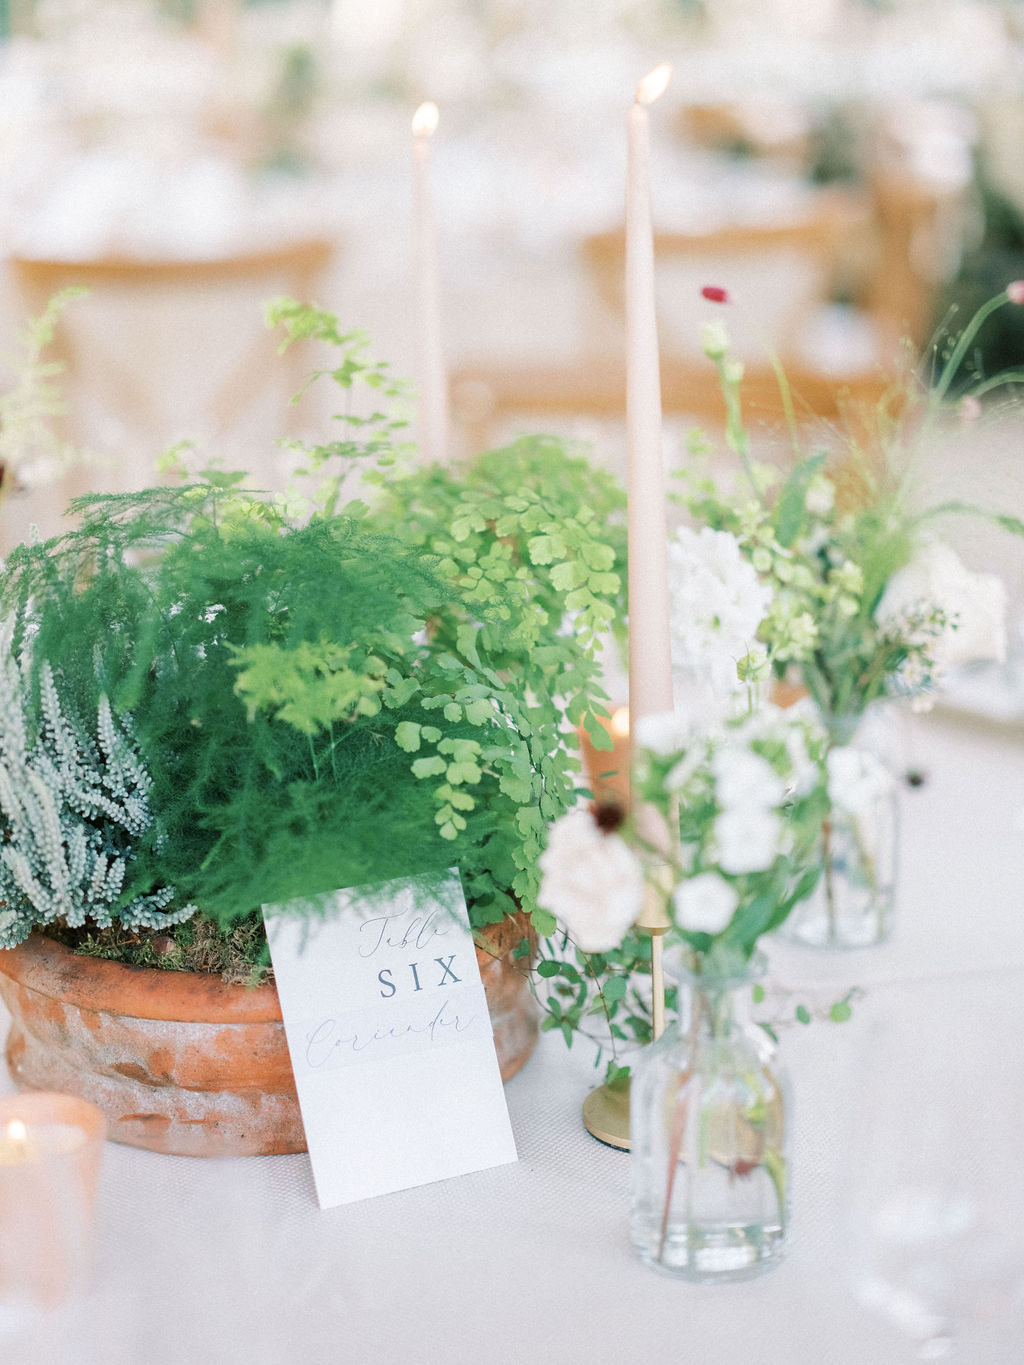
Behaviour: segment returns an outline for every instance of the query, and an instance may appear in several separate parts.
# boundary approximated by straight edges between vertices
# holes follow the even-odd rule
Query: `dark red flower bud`
[[[621,807],[611,802],[594,802],[591,806],[591,811],[596,824],[601,831],[606,834],[614,832],[624,823],[625,815]]]
[[[727,303],[729,299],[728,291],[721,287],[708,285],[702,288],[701,293],[704,298],[710,301],[718,303]]]

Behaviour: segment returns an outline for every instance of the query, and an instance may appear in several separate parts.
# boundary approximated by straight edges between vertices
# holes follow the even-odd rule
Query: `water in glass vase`
[[[876,756],[865,749],[850,745],[831,748],[829,755],[829,790],[833,808],[823,824],[820,843],[821,877],[813,895],[789,917],[785,935],[808,946],[831,948],[865,948],[885,941],[890,931],[895,886],[898,821],[897,788],[894,778]]]
[[[742,1018],[744,1000],[749,997],[749,979],[712,980],[696,975],[683,979],[681,1022],[643,1052],[631,1083],[632,1194],[632,1244],[643,1261],[662,1272],[702,1283],[746,1278],[774,1264],[782,1254],[787,1228],[787,1101],[784,1081],[769,1036]]]

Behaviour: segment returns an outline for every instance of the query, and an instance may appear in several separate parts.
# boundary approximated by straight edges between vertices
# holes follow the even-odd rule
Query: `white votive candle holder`
[[[0,1098],[0,1315],[16,1319],[55,1309],[86,1289],[92,1271],[96,1196],[106,1121],[101,1109],[79,1097],[49,1092],[30,1092]]]

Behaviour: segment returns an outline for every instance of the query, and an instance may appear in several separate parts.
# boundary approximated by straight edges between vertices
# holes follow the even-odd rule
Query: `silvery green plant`
[[[148,797],[152,781],[132,737],[130,719],[124,715],[115,721],[107,697],[101,694],[93,727],[87,728],[67,701],[62,701],[58,680],[47,663],[41,668],[38,704],[33,706],[26,658],[20,664],[8,655],[2,664],[0,703],[0,882],[0,948],[11,948],[24,940],[34,928],[60,923],[75,929],[89,921],[103,929],[117,920],[127,929],[155,928],[183,922],[195,912],[192,905],[167,910],[174,900],[174,887],[164,886],[121,902],[133,846],[154,825]]]

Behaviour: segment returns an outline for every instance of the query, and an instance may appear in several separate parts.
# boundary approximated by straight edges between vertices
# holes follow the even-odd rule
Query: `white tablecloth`
[[[794,999],[827,1000],[850,984],[866,988],[851,1023],[786,1027],[781,1042],[796,1093],[792,1246],[781,1267],[747,1283],[698,1288],[662,1278],[636,1262],[628,1246],[628,1158],[592,1141],[579,1124],[580,1101],[594,1080],[591,1050],[546,1034],[533,1060],[506,1088],[520,1158],[517,1164],[321,1213],[305,1156],[196,1162],[107,1145],[99,1206],[99,1272],[89,1300],[52,1321],[30,1342],[0,1342],[2,1365],[323,1365],[418,1361],[441,1365],[501,1365],[505,1362],[646,1362],[657,1365],[899,1365],[914,1352],[892,1327],[858,1306],[851,1289],[848,1213],[866,1114],[857,1106],[878,1040],[912,1024],[924,1059],[948,1055],[983,1079],[1017,1125],[1024,1103],[1024,835],[1013,821],[1024,807],[1024,747],[931,721],[920,727],[915,743],[930,780],[904,798],[899,911],[893,941],[879,949],[832,956],[778,946],[772,950],[771,980],[796,989]],[[1024,1309],[1019,1305],[969,1329],[960,1358],[967,1365],[1012,1365],[1023,1358]],[[902,1091],[882,1101],[914,1142],[918,1116]],[[950,1085],[949,1106],[966,1103],[962,1090]],[[972,1167],[964,1182],[986,1178]]]

